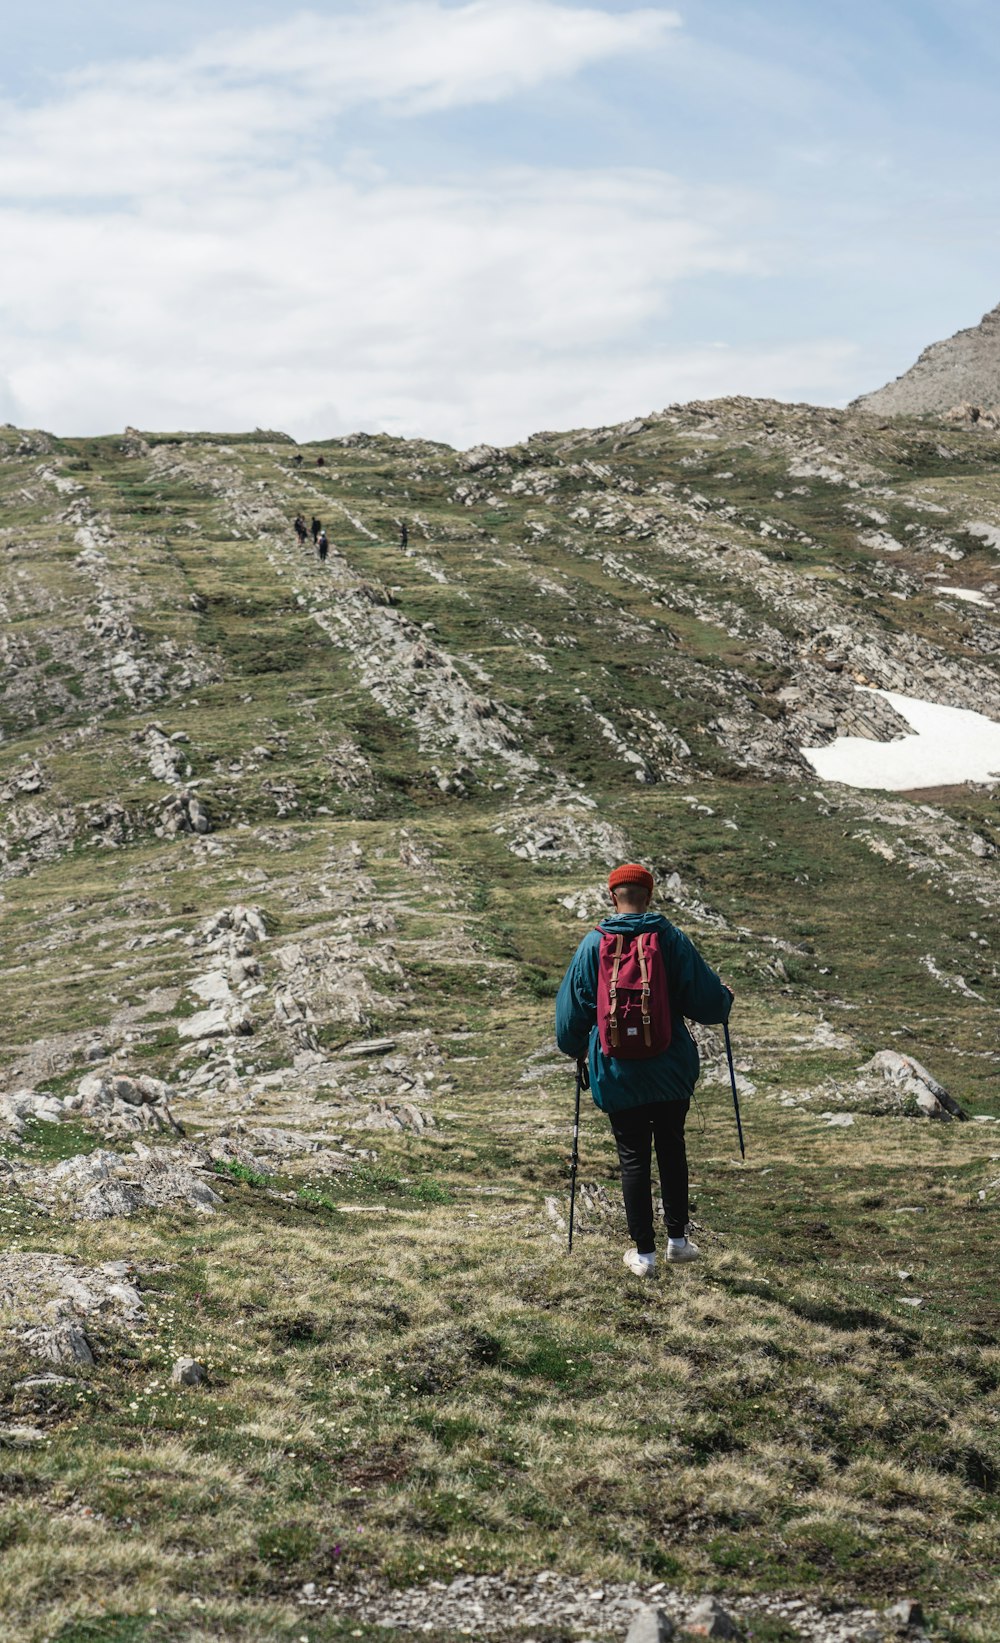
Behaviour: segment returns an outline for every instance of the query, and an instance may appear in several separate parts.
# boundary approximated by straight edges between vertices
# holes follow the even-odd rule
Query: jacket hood
[[[671,928],[670,923],[662,914],[648,911],[641,914],[614,914],[600,921],[598,928],[613,933],[637,934],[646,931],[665,930]]]

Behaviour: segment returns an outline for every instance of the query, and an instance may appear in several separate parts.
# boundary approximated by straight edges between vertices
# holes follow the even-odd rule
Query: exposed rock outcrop
[[[144,1306],[129,1261],[110,1261],[91,1269],[60,1255],[31,1251],[7,1251],[0,1256],[0,1326],[14,1333],[31,1355],[56,1366],[91,1365],[95,1360],[94,1341],[87,1331],[88,1323],[104,1328],[127,1329],[145,1322]]]
[[[1000,309],[999,305],[984,315],[981,321],[925,348],[912,367],[893,381],[854,400],[851,408],[881,416],[949,413],[956,407],[968,405],[970,410],[1000,405]],[[972,424],[981,420],[978,414],[967,418]]]

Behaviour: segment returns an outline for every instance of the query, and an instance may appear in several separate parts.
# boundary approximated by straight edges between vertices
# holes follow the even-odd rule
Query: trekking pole
[[[745,1160],[745,1150],[737,1088],[736,1078],[728,1023],[724,1021],[723,1026],[725,1038],[725,1044],[730,1076],[741,1158]]]
[[[572,1253],[574,1223],[576,1184],[579,1150],[579,1137],[581,1094],[584,1076],[585,1063],[582,1057],[577,1060],[573,1138],[571,1161],[571,1191],[568,1240],[568,1251]]]

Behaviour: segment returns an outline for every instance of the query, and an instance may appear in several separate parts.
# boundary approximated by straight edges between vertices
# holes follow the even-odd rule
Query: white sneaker
[[[682,1262],[700,1259],[700,1248],[688,1238],[681,1240],[668,1239],[667,1258],[668,1262]]]
[[[630,1271],[638,1277],[649,1278],[655,1276],[655,1252],[641,1254],[635,1249],[626,1251],[623,1257],[623,1262]]]

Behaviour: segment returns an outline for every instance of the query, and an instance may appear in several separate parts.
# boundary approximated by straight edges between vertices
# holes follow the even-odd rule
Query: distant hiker
[[[320,519],[314,515],[312,519],[310,528],[313,541],[315,545],[322,529],[322,525]]]
[[[321,562],[325,563],[327,559],[329,548],[327,533],[321,528],[317,540],[317,546],[319,558]]]
[[[323,455],[319,455],[316,459],[316,467],[325,467],[325,458]]]
[[[406,550],[408,546],[408,528],[405,521],[400,521],[400,550]]]
[[[683,1017],[705,1024],[727,1021],[734,995],[702,958],[690,939],[664,917],[648,910],[654,887],[653,874],[639,864],[623,864],[609,874],[608,885],[615,912],[583,938],[560,986],[556,1004],[556,1033],[560,1051],[579,1060],[586,1056],[593,1101],[609,1118],[618,1149],[628,1229],[637,1246],[623,1255],[624,1264],[637,1276],[652,1277],[655,1271],[655,1239],[650,1190],[651,1151],[655,1145],[668,1238],[667,1261],[691,1261],[700,1251],[687,1237],[688,1177],[684,1127],[699,1070],[698,1052]]]
[[[292,459],[292,464],[298,467],[302,465],[303,458],[301,453],[296,453]]]
[[[294,528],[300,545],[302,545],[306,539],[308,532],[303,516],[300,514],[296,516],[294,523]]]

